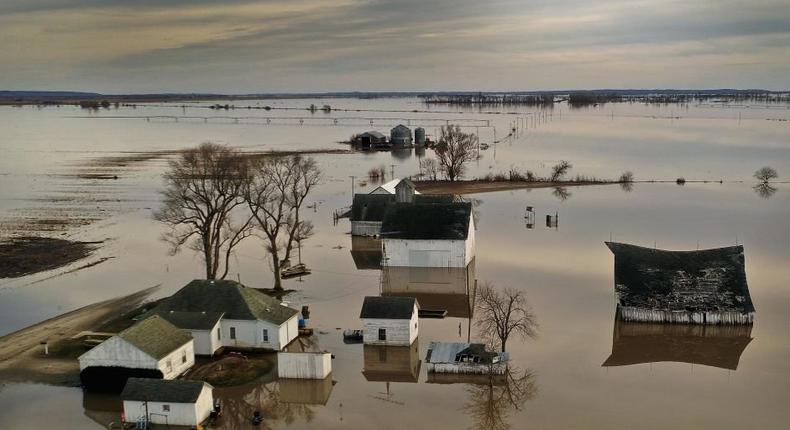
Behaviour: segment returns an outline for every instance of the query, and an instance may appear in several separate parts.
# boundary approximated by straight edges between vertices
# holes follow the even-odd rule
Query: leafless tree
[[[294,179],[290,185],[287,195],[288,204],[292,213],[289,217],[288,230],[288,236],[285,249],[284,260],[290,260],[291,253],[295,242],[298,243],[312,235],[313,231],[313,226],[311,222],[301,220],[300,214],[300,210],[305,200],[312,189],[320,183],[322,175],[320,170],[317,164],[313,158],[304,158],[299,156],[295,156],[290,159],[291,167],[294,172]]]
[[[552,171],[550,179],[551,182],[555,182],[560,180],[569,172],[572,167],[571,163],[565,160],[561,160],[559,163],[552,167]]]
[[[552,194],[561,201],[564,201],[568,199],[572,196],[572,193],[565,187],[557,186],[559,187],[554,187]]]
[[[462,132],[459,126],[448,125],[441,128],[441,136],[435,148],[438,159],[439,166],[449,181],[454,181],[464,175],[466,169],[465,164],[478,158],[476,150],[478,143],[478,138],[475,134]]]
[[[523,338],[535,338],[537,334],[537,325],[536,318],[529,307],[524,293],[508,287],[499,293],[491,284],[486,283],[478,290],[477,305],[477,319],[475,323],[481,336],[491,341],[497,342],[502,352],[506,351],[506,344],[510,336],[514,334]]]
[[[433,181],[437,181],[439,174],[439,166],[436,160],[432,158],[423,158],[420,162],[420,170],[426,179]]]
[[[312,225],[308,222],[302,221],[299,216],[299,210],[310,191],[320,180],[320,171],[316,163],[310,158],[304,159],[298,156],[290,157],[264,157],[254,158],[249,161],[248,175],[243,191],[243,195],[257,227],[265,235],[266,249],[270,253],[274,278],[274,289],[282,291],[280,250],[285,249],[286,259],[290,255],[294,241],[301,241],[312,233]]]
[[[768,183],[761,183],[754,186],[753,185],[753,189],[758,196],[765,199],[770,199],[778,190],[777,188]]]
[[[757,170],[752,176],[763,183],[767,183],[772,180],[778,178],[778,173],[773,167],[766,166]]]
[[[520,371],[516,368],[509,367],[504,375],[488,374],[485,382],[481,384],[470,384],[467,389],[469,399],[464,408],[473,420],[475,429],[486,430],[506,430],[510,429],[509,416],[514,411],[520,411],[526,402],[534,398],[538,392],[534,374],[531,370]]]
[[[248,214],[241,215],[237,209],[245,204],[241,193],[246,173],[237,151],[217,144],[203,143],[198,148],[185,151],[170,163],[170,168],[164,175],[166,186],[163,192],[164,200],[162,208],[154,213],[154,218],[168,226],[170,230],[162,236],[171,246],[171,251],[174,255],[185,245],[202,254],[205,265],[207,279],[225,278],[228,272],[229,259],[234,249],[240,242],[251,234],[251,220]]]

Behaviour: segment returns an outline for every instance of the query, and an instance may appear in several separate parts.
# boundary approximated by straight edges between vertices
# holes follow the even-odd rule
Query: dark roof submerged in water
[[[182,403],[193,403],[197,401],[204,386],[212,387],[202,381],[180,380],[169,380],[146,378],[129,378],[120,396],[122,400]]]
[[[413,315],[414,307],[417,302],[415,298],[411,297],[386,297],[366,296],[364,300],[360,315],[361,319],[411,319]]]
[[[615,288],[618,294],[620,305],[648,309],[678,311],[683,310],[695,312],[724,311],[748,313],[755,311],[749,292],[745,272],[744,251],[742,246],[736,246],[694,251],[669,251],[612,242],[605,242],[615,256]]]
[[[455,202],[453,203],[419,204],[393,204],[386,212],[380,233],[383,238],[425,240],[467,240],[473,205],[469,202]]]

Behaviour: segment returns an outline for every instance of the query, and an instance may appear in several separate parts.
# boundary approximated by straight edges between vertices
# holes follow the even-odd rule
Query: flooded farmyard
[[[120,421],[125,408],[121,393],[96,392],[81,387],[77,357],[112,335],[135,339],[115,318],[140,304],[137,292],[146,289],[145,310],[156,314],[192,333],[197,361],[179,380],[212,382],[222,413],[210,422],[217,428],[503,428],[737,428],[756,424],[763,428],[781,428],[790,417],[783,405],[790,388],[789,348],[786,339],[788,290],[790,188],[783,182],[771,182],[772,193],[761,193],[751,173],[768,164],[781,174],[790,171],[790,110],[787,105],[715,107],[700,103],[672,104],[612,103],[573,109],[561,102],[552,108],[512,107],[499,111],[427,104],[419,98],[238,100],[227,103],[292,109],[218,111],[209,107],[224,102],[160,103],[87,111],[76,106],[0,108],[2,197],[0,204],[4,244],[33,236],[66,244],[87,244],[73,255],[5,271],[0,286],[1,354],[0,425],[11,428],[105,428]],[[184,288],[207,276],[202,256],[188,247],[172,255],[172,244],[161,239],[170,228],[155,218],[163,205],[169,163],[206,141],[235,149],[249,158],[279,150],[314,160],[322,176],[306,198],[298,216],[313,226],[289,259],[303,263],[310,272],[281,280],[285,291],[276,296],[295,311],[282,321],[299,316],[312,333],[286,334],[281,346],[291,353],[330,354],[328,375],[317,379],[278,378],[277,354],[222,352],[211,359],[200,353],[199,333],[222,329],[218,341],[243,339],[243,328],[226,331],[222,322],[248,319],[228,298],[240,293],[242,308],[266,313],[275,306],[234,286],[216,299]],[[754,324],[740,325],[690,325],[625,322],[618,317],[615,258],[604,242],[629,243],[650,249],[688,251],[742,246]],[[440,140],[442,124],[457,123],[480,137],[479,155],[467,164],[466,179],[514,171],[549,177],[560,159],[573,164],[568,177],[576,182],[460,189],[425,182],[425,159],[436,159],[436,149],[419,147],[390,151],[356,150],[341,142],[368,129],[388,133],[397,124],[424,128],[428,139]],[[489,333],[480,330],[482,290],[519,292],[530,318],[529,335],[511,337],[507,343],[507,373],[436,373],[441,353],[456,344],[490,343]],[[272,261],[263,232],[257,231],[230,252],[226,282],[270,293],[273,286]],[[352,208],[352,194],[367,195],[391,180],[413,177],[412,197],[364,197],[364,207]],[[465,346],[471,364],[500,357]],[[214,359],[249,375],[227,375],[221,364],[202,371]],[[438,242],[430,253],[415,248],[414,239]],[[103,312],[112,299],[125,296],[125,307]],[[345,329],[365,331],[358,341],[344,336]],[[398,321],[405,321],[405,342],[397,341]],[[463,194],[449,200],[433,197],[438,191]],[[310,113],[310,106],[331,105],[332,111]],[[633,172],[634,181],[616,183],[625,171]],[[381,167],[383,177],[371,178],[369,170]],[[375,238],[365,234],[364,228],[379,228]],[[366,297],[383,298],[384,302],[366,304]],[[16,332],[39,323],[38,331]],[[39,227],[55,219],[58,228]],[[354,222],[358,223],[361,234],[351,235]]]

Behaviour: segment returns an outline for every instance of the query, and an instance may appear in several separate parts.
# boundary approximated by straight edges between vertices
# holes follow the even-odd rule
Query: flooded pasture
[[[776,168],[782,181],[790,172],[790,110],[785,106],[744,106],[612,104],[569,110],[564,104],[546,111],[524,108],[518,112],[456,111],[443,105],[429,109],[417,99],[244,100],[244,105],[300,108],[292,110],[213,110],[210,103],[140,105],[92,112],[73,107],[0,107],[0,233],[3,240],[36,235],[77,243],[102,243],[76,262],[0,278],[0,336],[87,305],[160,285],[151,298],[165,297],[204,273],[199,256],[187,250],[172,256],[160,238],[165,229],[151,217],[159,205],[167,161],[177,152],[207,141],[230,145],[245,151],[310,151],[324,172],[324,182],[309,196],[303,216],[315,224],[315,234],[302,244],[301,257],[313,274],[283,281],[291,307],[309,305],[317,346],[334,354],[332,377],[322,381],[277,380],[275,372],[243,386],[217,388],[214,395],[223,401],[222,428],[252,429],[249,419],[257,409],[265,414],[264,429],[342,428],[556,428],[784,428],[790,417],[784,402],[790,393],[790,313],[790,266],[790,184],[777,182],[770,194],[754,188],[753,171],[767,164]],[[419,159],[432,156],[431,150],[349,153],[341,141],[370,128],[384,133],[399,122],[425,126],[433,137],[445,122],[462,122],[490,145],[466,174],[476,178],[514,168],[544,176],[561,159],[573,162],[571,174],[611,179],[630,169],[638,179],[629,190],[614,184],[579,187],[526,189],[474,194],[477,230],[473,275],[421,270],[377,270],[376,241],[352,239],[348,219],[333,220],[333,213],[350,205],[352,191],[367,192],[379,185],[368,179],[367,171],[380,166],[399,177],[419,174]],[[743,244],[749,289],[756,311],[755,324],[747,329],[668,329],[662,326],[625,324],[615,319],[614,257],[603,242],[611,240],[662,249],[691,250]],[[514,379],[504,384],[481,384],[473,378],[430,378],[423,363],[429,342],[479,340],[474,324],[474,280],[500,288],[511,287],[524,292],[539,324],[537,339],[508,341]],[[122,410],[118,397],[83,392],[80,388],[0,381],[1,428],[105,428]],[[375,347],[343,342],[342,329],[360,328],[359,313],[364,296],[415,294],[430,307],[447,309],[445,319],[421,318],[418,341],[410,347]],[[270,288],[272,275],[262,241],[248,240],[235,252],[229,277],[254,288]],[[304,111],[311,103],[335,107],[331,113]],[[546,227],[545,216],[557,214],[557,226]],[[526,217],[525,206],[535,207],[534,225]],[[502,399],[517,395],[516,406]],[[57,222],[57,229],[39,228]]]

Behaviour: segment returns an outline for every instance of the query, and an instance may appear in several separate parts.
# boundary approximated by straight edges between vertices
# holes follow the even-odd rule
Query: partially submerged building
[[[387,139],[385,135],[377,131],[369,131],[356,135],[352,143],[366,149],[373,147],[386,146],[387,144]]]
[[[195,355],[202,355],[211,356],[222,347],[220,322],[225,312],[189,312],[169,310],[169,311],[157,314],[175,326],[189,333],[192,337],[194,341],[194,351]]]
[[[752,325],[713,325],[687,324],[667,324],[627,322],[615,317],[611,355],[603,362],[602,367],[613,367],[662,362],[674,362],[695,364],[715,367],[730,370],[736,370],[741,356],[751,340]]]
[[[218,325],[211,329],[210,341],[201,342],[199,346],[201,350],[209,350],[218,345],[223,347],[243,349],[252,349],[281,350],[298,336],[298,325],[299,311],[283,305],[280,301],[261,292],[231,280],[194,280],[149,312],[171,319],[175,315],[192,314],[196,320],[207,321],[205,327],[209,327],[211,319],[208,315],[221,314]]]
[[[391,129],[390,140],[390,144],[394,146],[411,146],[413,142],[411,129],[403,124],[400,124]]]
[[[277,354],[278,363],[277,366],[279,378],[296,379],[324,379],[328,377],[332,370],[331,353],[323,351],[295,352],[288,352],[284,351]]]
[[[506,352],[497,352],[487,351],[484,344],[478,343],[448,342],[431,342],[425,358],[425,362],[429,373],[472,374],[501,375],[505,373],[507,369],[508,356]]]
[[[119,391],[130,377],[139,377],[163,379],[173,379],[190,369],[194,364],[194,341],[190,334],[178,328],[160,316],[154,315],[138,322],[129,328],[110,338],[78,357],[82,385],[88,389],[104,391]]]
[[[149,423],[166,425],[187,426],[195,428],[206,420],[213,410],[213,387],[202,381],[180,380],[162,380],[143,378],[130,378],[121,392],[125,421],[132,423]]]
[[[419,325],[418,319],[419,307],[416,299],[412,297],[382,297],[368,296],[364,298],[360,316],[363,327],[363,344],[371,345],[408,346],[414,343],[418,335]]]
[[[471,202],[451,202],[449,203],[414,204],[394,204],[386,211],[381,229],[383,259],[387,266],[416,267],[453,267],[466,268],[475,256],[475,232]]]
[[[605,242],[615,256],[615,288],[618,304],[618,315],[625,321],[696,324],[752,324],[755,310],[751,300],[746,279],[743,246],[737,246],[695,251],[667,251],[620,243]]]

